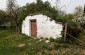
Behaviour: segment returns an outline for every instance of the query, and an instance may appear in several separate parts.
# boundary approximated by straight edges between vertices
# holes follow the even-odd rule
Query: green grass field
[[[84,46],[80,46],[78,45],[65,43],[55,42],[45,43],[45,41],[44,40],[39,42],[38,43],[39,39],[34,39],[30,37],[28,37],[24,35],[20,34],[18,36],[15,31],[11,30],[0,30],[0,55],[85,55],[85,47]],[[25,44],[25,46],[21,47],[18,46],[21,44]]]

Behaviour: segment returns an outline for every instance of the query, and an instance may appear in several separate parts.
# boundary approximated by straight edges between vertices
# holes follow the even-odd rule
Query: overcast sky
[[[85,1],[85,0],[60,0],[60,7],[62,7],[62,10],[66,11],[66,13],[72,13],[74,11],[75,7],[80,5],[80,6],[84,7]],[[17,0],[17,2],[19,6],[22,6],[27,5],[25,4],[29,2],[30,3],[37,1],[35,0]],[[6,8],[6,1],[8,0],[0,0],[0,9],[1,9],[5,10]],[[44,2],[47,1],[51,2],[51,5],[54,6],[55,4],[55,0],[52,0],[52,3],[51,0],[43,0]]]

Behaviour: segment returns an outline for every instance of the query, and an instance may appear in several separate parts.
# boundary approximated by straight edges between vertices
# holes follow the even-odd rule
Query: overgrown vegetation
[[[56,39],[55,41],[48,43],[45,42],[45,40],[43,40],[39,42],[39,39],[34,39],[30,37],[28,37],[24,35],[19,35],[17,36],[16,32],[13,30],[0,30],[0,55],[70,55],[70,54],[74,55],[78,54],[76,55],[84,55],[85,53],[85,47],[83,46],[78,45],[74,44],[72,44],[64,43],[60,42],[60,39]],[[22,45],[20,44],[25,44],[25,46],[19,47],[19,45]]]
[[[81,40],[82,42],[85,43],[85,38],[84,37],[85,37],[85,34],[84,33],[85,33],[85,14],[83,14],[82,9],[81,7],[77,7],[75,11],[73,14],[65,14],[65,13],[63,13],[63,11],[60,10],[55,8],[55,7],[51,7],[50,3],[49,2],[43,2],[41,0],[37,0],[37,3],[32,3],[30,4],[29,3],[26,6],[23,6],[23,7],[18,7],[17,9],[15,6],[14,7],[10,6],[9,7],[12,7],[8,9],[11,12],[0,10],[0,28],[1,30],[0,30],[0,46],[1,48],[0,48],[0,55],[10,55],[11,54],[11,55],[53,55],[54,53],[55,55],[57,54],[57,55],[70,55],[71,54],[71,55],[78,55],[79,54],[79,55],[82,55],[85,54],[85,47],[83,47],[84,45],[82,45],[80,46],[81,43],[78,42],[78,41],[77,42],[75,38],[77,38],[78,40]],[[70,35],[66,35],[67,37],[66,38],[67,43],[63,43],[63,40],[62,39],[56,39],[55,40],[52,38],[49,39],[51,42],[50,43],[45,43],[45,40],[40,42],[38,42],[39,41],[39,39],[32,39],[33,38],[27,37],[27,36],[20,34],[17,35],[16,31],[20,32],[21,31],[21,25],[22,25],[22,22],[26,18],[26,16],[28,16],[28,15],[43,14],[43,15],[47,15],[49,17],[52,18],[51,20],[55,20],[56,22],[62,22],[63,25],[67,23],[67,26],[68,28],[67,28],[67,32],[66,33]],[[21,48],[21,47],[18,47],[18,45],[20,45],[20,44],[27,44],[24,47]],[[11,28],[13,27],[14,30],[9,30]],[[5,30],[2,30],[2,28],[5,28]],[[16,8],[15,10],[13,10],[14,9],[14,7]],[[64,31],[61,33],[64,34]],[[16,30],[15,32],[14,30]],[[7,29],[8,28],[8,30]],[[11,1],[11,0],[10,0]],[[57,7],[58,8],[58,7]],[[12,9],[12,10],[11,10]],[[73,51],[74,50],[74,51]]]

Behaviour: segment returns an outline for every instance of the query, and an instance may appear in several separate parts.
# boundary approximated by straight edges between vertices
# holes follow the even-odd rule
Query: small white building
[[[45,15],[39,14],[37,15],[32,16],[28,16],[24,19],[26,20],[23,20],[22,27],[22,33],[32,37],[36,37],[41,38],[41,37],[46,38],[52,37],[55,38],[62,37],[61,32],[63,29],[63,28],[62,24],[56,23],[54,20],[50,21],[50,18]]]

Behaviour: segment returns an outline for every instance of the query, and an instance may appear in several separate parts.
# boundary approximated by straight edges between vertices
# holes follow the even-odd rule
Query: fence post
[[[64,42],[66,42],[66,38],[67,28],[67,23],[65,23],[64,35]]]

